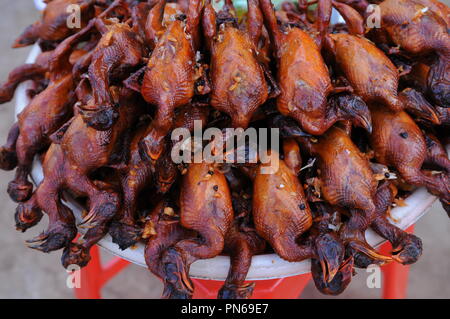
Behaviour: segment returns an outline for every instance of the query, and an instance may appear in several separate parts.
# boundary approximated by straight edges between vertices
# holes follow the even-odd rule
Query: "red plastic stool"
[[[404,299],[407,295],[408,281],[410,266],[402,265],[396,262],[393,262],[381,267],[383,276],[383,296],[382,294],[383,299]],[[392,250],[391,243],[387,242],[381,246],[380,252],[385,255],[388,255]],[[414,224],[405,230],[409,233],[414,233]]]
[[[92,259],[88,265],[80,270],[80,288],[75,288],[75,296],[79,299],[97,299],[101,298],[101,290],[103,286],[130,263],[122,258],[115,257],[103,266],[100,259],[99,248],[96,246],[91,249]],[[252,298],[259,299],[295,299],[299,297],[311,278],[310,274],[302,275],[277,279],[256,281],[255,289]],[[406,297],[408,284],[409,266],[404,266],[393,262],[389,264],[381,267],[383,276],[383,286],[382,297],[385,299],[401,299]],[[194,298],[199,299],[212,299],[217,297],[217,292],[223,284],[223,281],[193,279],[195,286]],[[385,243],[381,248],[381,253],[388,254],[392,249],[390,243]],[[414,233],[414,226],[411,226],[406,232]]]
[[[74,288],[74,292],[77,299],[101,299],[101,290],[104,285],[122,270],[130,264],[129,262],[119,257],[115,257],[103,266],[101,260],[98,246],[93,246],[90,252],[92,258],[91,259],[88,265],[80,270],[80,288]]]
[[[255,281],[256,285],[251,299],[297,299],[310,280],[312,276],[309,274],[302,275],[278,279],[262,280]],[[210,280],[192,279],[194,283],[195,287],[193,298],[196,299],[216,299],[219,290],[225,282],[221,281]]]

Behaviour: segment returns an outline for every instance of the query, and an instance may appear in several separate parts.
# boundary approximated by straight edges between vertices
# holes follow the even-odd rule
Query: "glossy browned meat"
[[[131,8],[131,17],[133,24],[132,28],[134,32],[138,34],[141,38],[142,39],[146,39],[146,24],[148,15],[152,7],[152,3],[146,2],[140,2]]]
[[[123,195],[121,209],[116,215],[110,226],[109,232],[113,242],[117,244],[119,248],[123,250],[133,245],[138,241],[142,234],[142,229],[136,223],[136,213],[138,198],[141,192],[151,181],[155,169],[153,164],[147,161],[142,161],[139,150],[139,143],[145,132],[145,127],[141,126],[134,134],[129,147],[129,160],[125,167],[118,170]]]
[[[330,236],[325,233],[317,234],[312,241],[300,242],[300,236],[310,229],[312,222],[312,214],[302,186],[297,176],[301,160],[298,145],[292,140],[285,140],[284,145],[285,160],[278,159],[276,153],[271,154],[271,161],[258,167],[254,181],[253,210],[253,216],[256,229],[260,235],[269,242],[275,251],[280,257],[289,261],[299,261],[310,258],[318,259],[322,268],[323,278],[326,282],[332,281],[343,261],[344,248],[337,236]],[[271,164],[275,170],[270,173],[267,169]],[[274,161],[278,161],[278,169],[277,167]]]
[[[233,219],[233,211],[230,191],[225,176],[216,169],[212,164],[202,163],[197,164],[193,163],[189,167],[188,172],[184,175],[181,187],[180,202],[181,224],[184,228],[198,232],[199,237],[190,239],[183,239],[166,251],[162,259],[165,266],[165,278],[173,278],[166,289],[168,298],[191,298],[193,291],[193,285],[186,282],[191,264],[198,259],[212,258],[221,253],[224,247],[225,236],[231,226]]]
[[[449,175],[450,163],[447,156],[441,157],[437,160],[435,156],[431,156],[423,133],[407,113],[403,112],[393,113],[383,108],[374,108],[372,111],[373,123],[373,132],[370,138],[371,145],[374,150],[377,161],[383,164],[395,167],[405,181],[411,185],[420,186],[425,186],[429,191],[442,199],[447,204],[450,200],[450,182]],[[426,158],[448,171],[437,174],[422,169],[422,166]]]
[[[58,42],[64,39],[79,30],[75,28],[69,28],[67,22],[69,16],[71,12],[67,10],[69,5],[78,5],[80,9],[81,27],[82,29],[94,15],[93,4],[96,2],[92,0],[52,0],[54,1],[49,1],[43,13],[41,20],[27,27],[21,35],[15,42],[13,46],[15,48],[31,45],[40,39],[45,41]]]
[[[171,277],[166,276],[166,266],[163,261],[163,257],[166,250],[171,246],[184,239],[194,237],[196,234],[186,229],[181,226],[179,218],[165,214],[168,209],[172,211],[173,207],[168,200],[164,199],[159,203],[158,203],[147,218],[145,229],[149,232],[149,237],[145,247],[144,255],[147,266],[152,273],[162,280],[165,287],[161,297],[170,297],[172,293],[171,287],[171,283],[175,282],[179,279],[177,276]],[[187,286],[192,287],[192,284],[188,278],[181,278]]]
[[[117,243],[121,249],[125,249],[135,244],[140,237],[142,232],[136,223],[136,213],[138,197],[143,189],[152,184],[157,193],[164,194],[170,190],[172,185],[179,176],[179,171],[171,157],[171,143],[166,139],[163,153],[155,162],[145,161],[142,160],[139,146],[141,139],[145,136],[147,121],[134,133],[134,135],[129,146],[129,158],[128,163],[125,167],[118,170],[121,181],[123,196],[123,201],[121,209],[116,215],[114,220],[111,224],[109,232],[112,236],[113,242]],[[194,128],[194,120],[206,121],[208,109],[204,107],[200,107],[193,105],[188,105],[178,109],[179,111],[174,121],[179,128],[185,128],[192,132]]]
[[[347,34],[329,34],[329,48],[334,55],[338,66],[354,89],[354,93],[361,97],[367,103],[377,102],[386,106],[395,111],[400,111],[403,107],[397,96],[399,76],[397,69],[385,54],[367,39]]]
[[[14,96],[15,91],[18,85],[23,82],[29,80],[38,81],[45,78],[45,73],[47,72],[47,68],[45,64],[44,65],[37,63],[30,64],[25,64],[15,68],[14,70],[9,73],[7,81],[4,82],[0,88],[0,103],[2,104],[11,101]],[[45,52],[40,55],[48,55]],[[50,50],[50,54],[52,53]]]
[[[375,198],[376,210],[376,219],[372,222],[371,227],[377,234],[386,239],[392,244],[393,250],[393,260],[405,265],[411,264],[417,261],[422,253],[422,241],[417,236],[408,233],[392,224],[387,218],[391,205],[394,200],[397,193],[396,187],[388,182],[383,182],[378,188]]]
[[[154,119],[148,129],[146,135],[142,141],[143,152],[150,158],[155,160],[161,155],[163,145],[162,141],[172,128],[175,109],[184,105],[189,104],[195,93],[195,83],[198,78],[196,70],[196,51],[198,50],[200,14],[202,9],[202,2],[197,0],[190,2],[186,19],[175,19],[176,15],[171,17],[172,21],[167,27],[163,27],[163,17],[166,0],[161,0],[151,9],[147,23],[151,22],[154,33],[150,35],[155,46],[147,65],[141,89],[142,95],[146,101],[156,107],[156,113]]]
[[[387,0],[380,4],[382,15],[383,30],[388,36],[389,40],[406,52],[413,55],[423,56],[431,53],[435,53],[439,56],[432,65],[428,79],[428,88],[435,102],[441,106],[450,107],[450,38],[446,21],[441,18],[440,15],[429,9],[426,4],[421,1],[414,0],[410,1],[403,0],[399,1]]]
[[[445,21],[447,25],[447,27],[450,27],[450,8],[443,2],[445,1],[431,0],[415,0],[418,2],[423,5],[427,7],[435,13],[439,15]]]
[[[257,234],[255,230],[246,225],[247,222],[239,218],[233,222],[233,224],[226,235],[224,253],[227,253],[230,257],[230,269],[225,282],[219,291],[218,296],[219,299],[247,299],[251,297],[256,283],[245,283],[246,277],[251,265],[252,257],[257,254],[263,252],[266,245],[264,240]]]
[[[437,50],[441,53],[448,54],[449,36],[448,36],[446,23],[439,14],[429,8],[425,3],[430,1],[414,0],[385,0],[379,5],[382,13],[382,29],[393,43],[400,46],[401,49],[416,55],[422,55]]]
[[[117,106],[113,104],[110,88],[110,84],[111,80],[118,81],[127,77],[130,71],[137,67],[141,63],[144,52],[143,42],[132,30],[126,23],[110,22],[98,18],[94,20],[96,26],[102,34],[102,36],[98,44],[91,54],[89,61],[84,61],[89,64],[88,73],[94,100],[92,107],[88,106],[82,106],[82,115],[87,124],[92,127],[99,130],[106,130],[110,128],[117,119]]]
[[[259,235],[269,242],[279,256],[289,261],[300,261],[312,257],[314,253],[313,249],[309,246],[303,247],[297,243],[298,238],[309,229],[312,223],[312,218],[309,205],[304,194],[303,188],[293,169],[287,165],[285,161],[274,157],[279,155],[274,153],[270,162],[266,164],[261,164],[257,170],[254,182],[253,207],[253,216],[256,229]],[[268,173],[264,174],[260,169],[267,168],[274,164],[276,160],[279,162],[279,168],[272,174]]]
[[[250,268],[253,256],[263,252],[266,246],[266,242],[257,234],[252,221],[252,209],[251,186],[243,175],[230,169],[225,175],[230,186],[232,193],[233,208],[235,213],[235,218],[230,228],[225,237],[225,244],[223,253],[230,256],[230,268],[224,284],[220,289],[218,295],[218,299],[247,299],[251,297],[256,283],[246,283],[245,281]]]
[[[317,160],[319,178],[321,183],[321,197],[332,205],[349,209],[351,213],[351,219],[341,228],[340,236],[355,258],[355,263],[360,266],[366,266],[373,262],[388,262],[390,258],[380,255],[366,243],[364,232],[374,220],[376,207],[374,201],[377,188],[377,182],[374,177],[367,158],[352,141],[344,129],[334,126],[316,143],[301,139],[302,143]]]
[[[422,8],[426,7],[433,12],[438,15],[450,26],[450,10],[448,6],[442,1],[434,0],[407,0],[416,5],[422,5]],[[380,3],[384,0],[378,1],[356,0],[335,0],[341,3],[347,4],[355,9],[363,16],[373,12],[374,11],[369,12],[367,10],[370,3]]]
[[[120,116],[118,122],[108,131],[98,131],[87,126],[79,113],[63,128],[64,132],[60,135],[56,135],[55,140],[47,153],[43,163],[44,171],[44,179],[28,201],[20,204],[17,209],[16,214],[17,228],[25,230],[31,226],[33,219],[29,217],[34,215],[36,211],[43,210],[49,217],[49,225],[46,231],[34,239],[29,241],[30,247],[46,252],[64,248],[62,262],[65,267],[71,264],[85,266],[90,259],[89,250],[94,244],[104,236],[107,231],[107,226],[119,208],[120,203],[118,194],[107,183],[91,180],[89,176],[95,170],[104,166],[113,165],[112,159],[119,156],[122,147],[120,141],[139,116],[139,101],[135,95],[126,89],[117,92]],[[82,223],[89,229],[83,237],[83,243],[71,243],[76,234],[73,216],[68,208],[61,203],[62,189],[71,191],[78,196],[89,197],[89,211]]]
[[[357,109],[353,107],[357,103],[328,103],[330,93],[344,91],[346,88],[333,88],[327,67],[322,57],[319,47],[311,36],[306,32],[297,27],[289,28],[283,33],[278,26],[270,0],[261,0],[261,7],[264,14],[266,26],[271,35],[271,39],[274,44],[275,56],[277,60],[277,80],[281,92],[277,99],[277,107],[280,113],[294,118],[307,133],[321,135],[336,122],[342,120],[351,120],[358,125],[367,121],[368,111],[367,107]]]
[[[247,128],[251,118],[257,108],[269,98],[269,88],[263,67],[259,62],[257,49],[262,30],[262,17],[256,0],[248,0],[249,13],[247,19],[246,31],[239,29],[232,9],[232,5],[228,4],[220,13],[220,21],[217,17],[211,3],[207,2],[203,15],[203,28],[205,36],[211,55],[210,71],[211,83],[210,105],[231,117],[233,127]]]
[[[43,60],[48,62],[49,67],[43,68],[38,64],[32,66],[33,71],[44,73],[49,70],[49,84],[43,91],[36,95],[18,116],[17,127],[13,126],[7,145],[1,148],[1,162],[4,168],[13,168],[17,164],[15,179],[9,183],[8,192],[13,200],[20,202],[28,199],[32,192],[32,184],[28,181],[28,177],[34,157],[38,152],[46,149],[50,144],[50,136],[72,116],[73,112],[72,107],[76,100],[74,92],[75,86],[72,71],[73,66],[69,61],[75,46],[89,34],[89,30],[85,29],[66,39],[48,56]],[[21,81],[28,77],[23,73],[17,77]],[[20,72],[26,72],[31,70],[26,67]]]
[[[365,0],[337,0],[338,2],[343,3],[352,7],[358,11],[362,16],[364,16],[370,3],[369,2],[371,1]]]

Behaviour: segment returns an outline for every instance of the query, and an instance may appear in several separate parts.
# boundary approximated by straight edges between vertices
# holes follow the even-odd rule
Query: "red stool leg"
[[[256,281],[255,291],[252,298],[257,299],[298,299],[311,278],[311,274],[305,274],[303,275],[293,276],[279,279]]]
[[[91,259],[88,265],[80,270],[80,288],[74,288],[74,292],[77,299],[101,299],[101,290],[104,285],[118,273],[130,264],[129,262],[116,256],[104,266],[101,265],[101,260],[98,246],[95,246],[90,249]]]
[[[383,299],[402,299],[406,298],[408,285],[408,281],[409,271],[410,267],[406,265],[402,265],[396,262],[393,262],[381,267],[383,275],[383,290],[382,294]],[[392,249],[391,243],[385,243],[381,248],[381,254],[388,254]],[[405,231],[412,233],[414,232],[414,224]]]
[[[299,297],[311,278],[310,274],[295,276],[278,279],[264,280],[259,280],[255,281],[256,285],[251,299],[295,299]],[[192,279],[195,286],[193,298],[196,299],[217,299],[217,294],[224,282],[220,281],[196,279]]]
[[[130,262],[119,257],[115,257],[107,263],[102,268],[101,279],[101,283],[102,287],[104,285],[121,271],[129,265],[130,265]]]
[[[90,249],[91,259],[89,263],[86,267],[81,268],[80,273],[80,288],[74,288],[74,292],[77,299],[101,299],[101,288],[102,284],[100,280],[102,271],[99,250],[97,246],[95,246]]]

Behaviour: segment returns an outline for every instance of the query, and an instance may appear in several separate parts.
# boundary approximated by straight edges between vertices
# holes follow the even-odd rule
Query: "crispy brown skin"
[[[277,105],[278,109],[282,114],[290,116],[297,120],[305,131],[312,134],[320,135],[330,127],[336,119],[331,116],[327,118],[327,99],[333,88],[331,82],[326,65],[323,60],[318,47],[312,38],[305,32],[297,28],[293,28],[283,39],[283,46],[278,54],[278,59],[279,63],[277,76],[281,91],[281,93],[277,100]]]
[[[165,290],[167,294],[163,297],[172,298],[192,298],[193,289],[192,284],[187,281],[190,265],[196,260],[201,259],[212,258],[221,253],[224,247],[225,236],[231,226],[234,215],[233,211],[230,191],[225,176],[216,169],[213,165],[205,163],[193,164],[189,166],[188,172],[183,177],[180,196],[181,218],[181,224],[185,229],[196,231],[200,237],[189,239],[183,239],[165,252],[163,259],[165,266],[165,277],[174,279]]]
[[[110,90],[110,83],[111,79],[118,81],[125,79],[130,71],[139,66],[145,51],[142,40],[132,30],[126,23],[120,23],[106,24],[100,17],[95,20],[96,26],[102,34],[100,41],[90,55],[88,73],[94,100],[92,107],[84,105],[82,114],[85,121],[89,126],[99,130],[105,130],[109,129],[117,118],[117,112],[114,107]]]
[[[431,9],[420,14],[420,10],[424,10],[428,6],[422,1],[400,1],[386,0],[380,6],[383,13],[382,17],[383,29],[389,39],[403,50],[412,55],[417,56],[423,56],[431,53],[435,53],[439,56],[431,66],[430,73],[428,79],[428,89],[435,102],[444,107],[450,107],[450,37],[448,33],[448,26],[446,20],[442,19],[440,15]]]
[[[435,0],[384,0],[380,5],[382,23],[381,28],[375,28],[371,29],[369,34],[372,40],[381,46],[392,45],[397,46],[388,50],[394,53],[398,52],[405,53],[413,58],[426,59],[432,58],[431,69],[427,81],[427,91],[432,98],[434,103],[436,103],[442,107],[448,107],[450,104],[450,72],[449,68],[450,50],[450,37],[448,33],[449,19],[449,15],[450,9],[444,4]],[[359,5],[363,8],[368,7],[366,1],[350,1],[352,6]],[[344,1],[340,0],[340,2],[350,2]]]
[[[301,246],[296,242],[300,235],[309,229],[312,223],[312,218],[309,205],[304,194],[303,188],[295,173],[283,160],[279,160],[279,168],[274,174],[263,174],[261,170],[264,167],[268,167],[272,161],[267,164],[263,164],[258,168],[254,182],[253,207],[253,217],[255,226],[258,234],[268,241],[280,257],[289,261],[300,261],[312,257],[314,253],[313,249],[308,246]]]
[[[373,132],[370,138],[371,145],[374,150],[377,161],[383,164],[393,166],[397,169],[402,177],[407,183],[418,186],[425,186],[432,193],[438,196],[447,204],[450,200],[450,182],[448,169],[450,165],[448,159],[445,155],[436,161],[436,156],[430,156],[430,152],[427,149],[427,144],[422,132],[408,114],[404,112],[393,113],[383,108],[373,108],[372,112],[373,122]],[[430,172],[422,170],[422,166],[427,157],[437,165],[448,171],[433,176]]]
[[[91,180],[88,175],[98,168],[112,164],[111,160],[121,148],[121,140],[129,128],[133,126],[139,115],[139,103],[135,95],[127,89],[123,89],[118,93],[120,97],[117,101],[121,105],[119,119],[112,129],[105,131],[98,131],[87,126],[79,113],[69,122],[65,132],[50,148],[46,155],[43,165],[44,169],[44,179],[28,202],[19,204],[16,214],[17,228],[24,230],[33,225],[33,216],[42,210],[49,216],[50,221],[48,229],[42,234],[29,242],[30,247],[47,252],[65,247],[62,262],[65,267],[70,264],[85,266],[90,259],[89,249],[106,234],[109,221],[113,218],[120,205],[119,196],[108,184]],[[63,189],[71,191],[79,196],[89,197],[90,209],[83,222],[89,229],[84,236],[84,240],[82,244],[71,242],[76,234],[76,230],[73,216],[69,209],[61,203],[61,193]]]
[[[350,120],[356,124],[366,126],[360,122],[367,122],[366,117],[368,113],[367,109],[354,110],[350,100],[345,103],[333,103],[336,101],[329,101],[330,94],[349,91],[350,87],[333,87],[328,69],[322,57],[320,43],[325,35],[330,17],[327,11],[331,9],[330,1],[321,1],[319,6],[317,24],[318,36],[314,39],[306,32],[297,27],[287,27],[282,32],[278,24],[270,0],[261,0],[260,3],[264,16],[266,27],[269,31],[277,64],[277,80],[281,92],[277,99],[277,107],[280,112],[295,119],[305,132],[315,135],[321,135],[339,120]]]
[[[245,280],[251,265],[251,262],[254,255],[261,253],[265,250],[266,244],[265,240],[258,235],[252,221],[252,207],[251,190],[246,178],[241,174],[237,174],[231,169],[225,174],[232,192],[233,208],[235,213],[235,217],[231,226],[225,237],[224,253],[230,256],[230,268],[226,279],[218,294],[218,299],[247,299],[251,297],[256,283],[246,283]]]
[[[263,252],[266,246],[265,241],[257,234],[255,230],[248,226],[248,221],[242,220],[242,217],[234,220],[232,225],[226,235],[224,253],[227,253],[230,257],[230,269],[225,282],[218,294],[218,298],[223,299],[247,299],[251,297],[256,283],[245,283],[245,279],[249,270],[251,265],[252,257],[257,254]]]
[[[203,27],[211,55],[211,81],[212,89],[210,97],[211,106],[227,114],[231,117],[233,127],[247,128],[251,118],[257,108],[269,98],[269,87],[267,83],[263,68],[258,59],[257,46],[261,34],[262,22],[262,17],[255,0],[248,0],[249,9],[246,31],[242,31],[229,21],[221,23],[218,31],[216,24],[216,14],[210,3],[206,5],[203,16]],[[227,16],[233,20],[233,13],[226,9],[220,13]]]
[[[395,187],[388,182],[384,182],[377,190],[375,202],[377,208],[376,211],[376,217],[371,226],[376,233],[389,241],[392,245],[394,254],[393,259],[398,262],[405,265],[415,263],[422,254],[422,240],[413,234],[410,234],[390,223],[386,216],[389,213],[391,204],[394,200],[397,192]]]
[[[196,52],[198,44],[198,39],[200,16],[202,5],[200,1],[191,1],[187,14],[187,19],[183,21],[177,19],[168,23],[167,28],[162,25],[165,1],[162,0],[151,9],[147,22],[151,22],[153,32],[151,40],[156,44],[148,62],[141,89],[142,95],[146,101],[156,107],[156,115],[142,141],[143,150],[152,159],[157,159],[161,154],[163,145],[162,141],[172,128],[175,109],[184,105],[189,104],[195,93],[196,69]]]
[[[163,281],[164,285],[163,297],[172,295],[172,291],[170,290],[171,282],[178,280],[177,276],[169,277],[166,274],[165,265],[163,261],[163,257],[166,250],[178,242],[186,238],[194,237],[195,234],[181,227],[179,219],[175,219],[164,214],[164,208],[170,207],[168,201],[163,200],[151,211],[149,219],[153,226],[156,234],[148,239],[145,248],[145,260],[148,267],[151,272]],[[188,278],[182,278],[189,285],[193,285]]]
[[[141,230],[136,224],[135,218],[138,198],[142,189],[151,183],[159,194],[164,194],[170,190],[172,185],[179,176],[178,170],[171,158],[171,143],[165,140],[165,148],[161,157],[155,162],[146,161],[142,160],[139,143],[146,133],[146,126],[141,126],[135,133],[129,147],[129,160],[127,166],[118,170],[122,186],[123,200],[121,210],[116,214],[115,219],[111,225],[110,232],[114,242],[118,244],[121,249],[125,249],[135,244],[141,235]],[[199,120],[206,122],[208,111],[207,107],[201,107],[190,105],[179,108],[175,121],[178,128],[186,128],[192,132],[194,128],[194,121]]]
[[[337,64],[353,88],[355,93],[359,96],[367,103],[378,102],[386,106],[395,111],[400,111],[403,107],[399,100],[397,95],[399,76],[398,72],[395,66],[383,52],[366,39],[343,33],[328,35],[331,42],[329,48],[334,54]]]
[[[341,228],[340,236],[355,259],[356,264],[363,267],[373,262],[383,262],[391,259],[375,252],[367,243],[364,236],[364,232],[374,220],[376,211],[375,198],[377,187],[377,182],[374,177],[367,158],[352,141],[344,129],[334,126],[321,137],[317,143],[313,143],[304,139],[300,140],[310,153],[318,158],[318,170],[321,183],[321,195],[329,204],[349,209],[351,213],[351,219]]]
[[[49,2],[43,12],[42,19],[27,27],[19,38],[14,42],[13,49],[30,45],[40,39],[45,41],[56,42],[63,40],[78,30],[67,26],[67,18],[71,15],[67,11],[67,7],[70,5],[79,5],[80,9],[81,27],[82,29],[94,15],[93,5],[95,1],[89,0],[54,0]]]
[[[9,183],[8,192],[13,200],[20,202],[27,200],[32,194],[32,184],[28,181],[28,177],[34,157],[38,152],[46,149],[50,144],[50,136],[72,116],[73,112],[72,107],[76,100],[74,91],[75,85],[72,69],[73,65],[69,62],[77,43],[89,34],[89,30],[85,29],[66,39],[53,51],[48,54],[41,55],[38,64],[31,65],[31,69],[37,73],[41,72],[41,76],[49,70],[49,82],[46,88],[32,99],[22,112],[18,116],[18,122],[12,129],[10,136],[14,138],[8,140],[7,145],[1,148],[1,155],[0,162],[4,168],[13,168],[17,164],[15,179]],[[30,71],[30,64],[17,74],[13,86],[14,90],[18,83],[27,79],[28,77],[26,72]],[[40,65],[45,61],[50,65],[44,68]],[[7,87],[11,82],[5,84]]]

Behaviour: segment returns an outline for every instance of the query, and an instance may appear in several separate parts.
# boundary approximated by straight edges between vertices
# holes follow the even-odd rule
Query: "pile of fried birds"
[[[316,286],[322,293],[336,295],[347,287],[357,267],[393,262],[412,264],[422,255],[422,241],[389,222],[391,207],[406,205],[404,199],[421,185],[438,197],[450,215],[450,163],[444,145],[449,144],[450,107],[450,8],[435,0],[326,0],[286,2],[275,10],[271,0],[247,0],[247,12],[238,15],[231,0],[219,7],[209,0],[151,1],[117,0],[49,0],[40,20],[28,27],[14,43],[15,48],[37,43],[42,50],[35,62],[15,68],[0,89],[0,103],[9,102],[20,82],[31,80],[27,93],[31,101],[18,116],[0,152],[0,167],[5,170],[16,169],[14,180],[9,183],[8,194],[19,204],[15,213],[16,228],[23,232],[39,223],[45,212],[49,220],[48,229],[27,243],[31,248],[46,252],[62,249],[62,266],[89,264],[91,248],[108,233],[121,249],[131,248],[139,242],[145,243],[145,259],[150,271],[164,282],[164,298],[191,298],[195,289],[188,272],[193,262],[222,254],[230,256],[229,274],[218,294],[218,298],[249,298],[256,284],[245,282],[253,255],[275,253],[291,263],[311,259],[311,272]],[[280,151],[271,150],[268,161],[252,163],[174,163],[170,154],[177,140],[170,138],[174,127],[193,131],[196,119],[203,122],[203,128],[279,128]],[[370,228],[391,243],[394,251],[387,257],[368,244],[364,232]],[[42,162],[44,177],[35,189],[28,178],[36,156]],[[67,5],[80,5],[80,28],[69,28]],[[375,3],[380,7],[380,26],[369,27],[370,6]],[[70,196],[86,208],[78,218],[63,201]],[[330,24],[333,7],[341,14],[346,23]],[[263,170],[278,160],[278,169],[267,175]],[[79,229],[84,235],[76,240]]]

